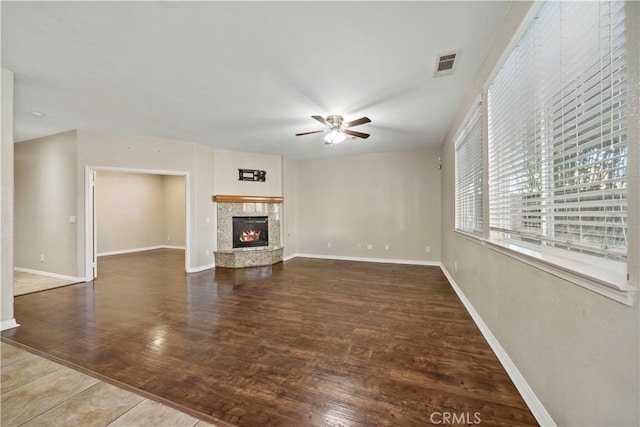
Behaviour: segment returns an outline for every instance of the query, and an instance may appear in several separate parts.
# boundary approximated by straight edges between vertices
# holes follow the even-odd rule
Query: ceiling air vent
[[[451,74],[453,73],[457,53],[449,53],[447,54],[439,55],[437,59],[436,67],[435,71],[434,76],[441,76]]]

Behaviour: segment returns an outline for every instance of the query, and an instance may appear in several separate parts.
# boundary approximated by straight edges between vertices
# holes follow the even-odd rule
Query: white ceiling
[[[440,146],[511,3],[507,2],[263,2],[2,2],[2,67],[15,72],[15,138],[20,141],[73,129],[89,129],[190,141],[226,149],[285,155],[294,158],[311,158]],[[368,140],[350,139],[334,147],[324,146],[322,134],[295,137],[294,133],[323,129],[310,115],[342,114],[347,122],[365,115],[373,122],[353,129],[372,134]],[[437,54],[459,52],[454,74],[433,78]],[[44,112],[45,118],[32,117],[31,111]]]

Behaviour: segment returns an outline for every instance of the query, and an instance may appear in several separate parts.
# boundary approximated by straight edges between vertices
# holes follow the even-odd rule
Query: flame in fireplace
[[[239,237],[240,242],[244,243],[258,241],[256,240],[260,240],[260,237],[261,231],[257,230],[245,230],[247,231],[243,231]]]

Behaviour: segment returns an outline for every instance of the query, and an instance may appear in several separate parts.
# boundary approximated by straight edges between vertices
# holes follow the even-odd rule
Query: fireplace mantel
[[[269,196],[253,196],[231,195],[213,195],[213,202],[224,203],[283,203],[283,197]]]

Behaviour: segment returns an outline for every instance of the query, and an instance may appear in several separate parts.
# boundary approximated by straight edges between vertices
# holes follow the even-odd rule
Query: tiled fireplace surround
[[[212,198],[217,205],[217,249],[214,253],[216,267],[238,268],[271,265],[281,261],[283,257],[283,251],[281,235],[281,209],[282,197],[227,196],[223,195],[217,195]],[[269,246],[254,248],[233,248],[232,237],[232,220],[233,216],[268,216],[268,226]]]

